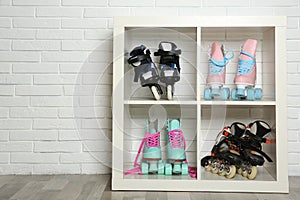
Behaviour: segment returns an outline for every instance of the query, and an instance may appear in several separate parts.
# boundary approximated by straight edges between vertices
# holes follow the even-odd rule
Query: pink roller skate
[[[229,88],[223,88],[224,83],[225,85],[226,66],[229,60],[233,59],[233,51],[230,50],[225,53],[224,52],[223,44],[220,48],[219,43],[215,42],[212,45],[211,50],[211,54],[209,60],[209,70],[207,79],[207,83],[208,87],[204,89],[204,99],[207,100],[211,100],[215,98],[213,97],[220,96],[222,100],[228,100],[230,96],[230,92]],[[228,54],[231,57],[227,57]]]
[[[257,40],[252,39],[248,39],[244,44],[242,49],[240,53],[238,68],[238,70],[234,80],[234,84],[235,83],[237,88],[232,90],[232,99],[235,100],[245,99],[250,100],[261,100],[262,96],[262,89],[260,88],[255,88],[254,90],[256,79],[256,56]]]

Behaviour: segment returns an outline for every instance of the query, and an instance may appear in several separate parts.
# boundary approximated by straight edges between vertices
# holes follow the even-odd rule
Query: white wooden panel
[[[182,129],[188,143],[187,156],[191,164],[197,164],[198,168],[197,172],[198,178],[193,180],[188,176],[122,176],[120,171],[113,170],[113,177],[112,188],[130,190],[178,190],[178,180],[181,181],[181,190],[206,191],[237,191],[270,192],[288,192],[287,171],[286,125],[285,96],[285,81],[277,81],[285,78],[285,33],[286,17],[238,17],[175,17],[170,18],[140,17],[124,17],[115,19],[116,27],[123,27],[126,31],[122,49],[124,55],[122,62],[114,57],[119,62],[119,67],[123,67],[123,77],[118,77],[120,84],[120,88],[124,87],[124,98],[113,103],[119,102],[124,109],[123,121],[120,126],[115,123],[114,130],[119,129],[123,131],[122,137],[114,135],[113,142],[122,147],[122,161],[112,160],[121,165],[121,168],[129,169],[132,165],[140,143],[145,133],[145,120],[148,115],[160,117],[161,142],[163,149],[163,155],[166,159],[165,123],[166,118],[180,118],[182,122]],[[255,181],[246,180],[240,176],[230,180],[204,172],[200,165],[200,159],[209,153],[215,142],[215,138],[222,127],[236,121],[242,122],[246,124],[257,119],[266,120],[272,126],[273,131],[270,137],[277,140],[276,144],[263,145],[263,149],[275,161],[271,163],[265,162],[264,167],[259,167],[259,174]],[[230,89],[234,87],[233,80],[236,72],[240,47],[247,38],[253,38],[258,40],[257,57],[257,86],[263,88],[264,97],[263,101],[201,101],[208,71],[208,52],[213,40],[224,44],[226,49],[232,49],[236,57],[227,65],[226,84]],[[137,45],[143,44],[150,48],[151,52],[157,51],[158,43],[162,40],[174,41],[183,50],[181,61],[182,70],[180,82],[175,84],[175,97],[174,101],[154,101],[149,89],[140,87],[140,83],[133,83],[133,68],[127,64],[128,52]],[[153,58],[154,62],[158,65],[158,58]],[[189,101],[182,102],[180,98],[185,98]],[[114,99],[119,98],[118,94],[114,95]],[[114,151],[114,155],[120,152]],[[118,72],[117,76],[121,76]]]

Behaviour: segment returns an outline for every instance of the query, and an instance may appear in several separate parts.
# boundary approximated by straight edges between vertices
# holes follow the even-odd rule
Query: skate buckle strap
[[[228,50],[224,55],[224,60],[216,60],[212,58],[209,59],[210,65],[210,73],[213,74],[217,74],[221,73],[228,63],[229,61],[233,59],[234,55],[233,51],[232,50]],[[232,56],[227,56],[227,55],[231,55]]]
[[[146,142],[147,147],[157,147],[159,146],[160,132],[157,132],[153,134],[150,134],[148,131],[143,139],[139,147],[138,152],[135,158],[134,163],[134,168],[131,169],[124,172],[125,175],[134,174],[142,174],[142,172],[140,168],[140,164],[138,164],[138,160],[143,147]]]
[[[239,53],[247,56],[251,58],[251,60],[244,60],[240,59],[238,65],[238,74],[248,74],[252,69],[256,61],[255,60],[254,56],[247,52],[242,51]]]
[[[186,144],[185,145],[185,140],[181,130],[177,129],[175,129],[168,132],[169,137],[169,141],[171,145],[172,148],[185,148]]]

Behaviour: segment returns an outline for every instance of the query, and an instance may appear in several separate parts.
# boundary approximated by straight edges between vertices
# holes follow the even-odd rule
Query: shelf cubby
[[[180,58],[181,76],[180,81],[174,85],[176,85],[174,94],[175,96],[175,100],[182,101],[189,101],[196,100],[196,68],[197,55],[196,34],[196,28],[186,27],[163,27],[159,28],[147,27],[132,27],[128,28],[125,28],[125,52],[124,63],[126,63],[129,56],[130,51],[136,47],[142,44],[148,48],[151,52],[152,59],[156,66],[159,67],[159,58],[154,56],[154,52],[158,51],[158,46],[161,41],[173,41],[182,51]],[[134,70],[132,66],[125,64],[124,76],[125,86],[125,100],[151,100],[153,96],[148,88],[142,88],[140,82],[133,82],[134,76]],[[163,84],[162,89],[165,93],[165,88]]]
[[[127,170],[133,167],[134,160],[137,154],[138,149],[140,144],[144,137],[146,129],[146,120],[148,119],[151,121],[155,119],[159,119],[158,128],[159,133],[160,131],[160,144],[162,151],[162,157],[165,158],[167,157],[166,150],[167,143],[166,138],[166,119],[180,119],[181,127],[185,137],[186,143],[186,151],[187,159],[191,165],[196,165],[196,154],[197,144],[196,146],[197,136],[197,118],[196,105],[159,105],[155,104],[153,105],[126,105],[125,108],[124,123],[125,121],[124,138],[124,150],[123,154],[124,160],[124,169],[127,168]],[[131,176],[124,175],[124,179]],[[156,176],[159,178],[160,176]]]
[[[263,97],[262,101],[275,101],[275,50],[274,45],[275,31],[274,27],[212,27],[201,27],[201,46],[199,70],[201,79],[200,80],[200,90],[203,91],[206,85],[206,78],[208,74],[208,56],[210,49],[211,44],[216,40],[220,45],[224,45],[226,51],[231,49],[234,53],[234,58],[230,61],[226,67],[226,79],[225,86],[230,88],[230,90],[235,87],[234,82],[234,78],[237,71],[239,56],[240,51],[243,44],[248,38],[255,39],[258,41],[258,45],[256,53],[257,74],[256,81],[256,88],[262,88],[263,92]],[[201,98],[203,98],[203,93],[201,93]]]
[[[269,124],[273,131],[267,137],[275,141],[277,140],[276,128],[276,123],[275,106],[257,105],[238,105],[240,106],[232,105],[218,105],[216,106],[201,106],[201,136],[199,160],[205,156],[210,154],[210,152],[215,142],[216,137],[220,131],[220,127],[225,126],[223,125],[229,126],[235,122],[240,122],[246,125],[258,119],[262,119]],[[268,162],[266,159],[263,166],[258,166],[259,171],[256,180],[264,181],[265,179],[269,181],[276,181],[277,178],[276,173],[276,144],[262,144],[262,148],[265,153],[271,158],[273,162]],[[201,169],[201,180],[226,180],[225,177],[221,177],[217,178],[217,176],[210,173],[205,172],[205,170]],[[235,180],[245,180],[243,176],[236,175]]]

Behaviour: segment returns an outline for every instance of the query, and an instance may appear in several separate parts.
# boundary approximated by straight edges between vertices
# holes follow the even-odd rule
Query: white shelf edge
[[[197,101],[196,100],[194,101],[190,100],[192,101],[177,101],[161,100],[155,101],[157,100],[126,100],[125,99],[124,104],[141,105],[149,105],[153,104],[166,105],[197,105]]]
[[[253,106],[258,105],[256,106],[263,105],[276,105],[276,101],[245,101],[247,100],[243,101],[209,101],[203,100],[199,102],[201,103],[199,104],[204,105],[238,105]]]

